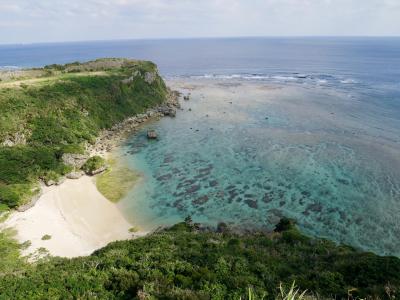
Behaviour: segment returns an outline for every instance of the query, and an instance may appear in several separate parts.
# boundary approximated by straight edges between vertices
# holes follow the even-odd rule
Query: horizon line
[[[53,44],[83,43],[96,42],[112,42],[135,41],[146,41],[169,40],[193,40],[216,39],[237,39],[272,38],[290,38],[294,39],[299,38],[400,38],[400,35],[280,35],[252,36],[211,36],[189,37],[165,37],[143,38],[128,38],[110,39],[76,40],[54,41],[23,42],[0,43],[0,46],[21,46],[30,45]]]

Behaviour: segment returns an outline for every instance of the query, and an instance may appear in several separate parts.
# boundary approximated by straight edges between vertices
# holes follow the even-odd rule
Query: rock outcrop
[[[1,146],[11,147],[19,145],[25,145],[26,143],[26,138],[25,134],[21,132],[18,132],[11,136],[8,136],[1,144],[3,145]]]
[[[84,154],[66,153],[65,152],[62,156],[62,160],[64,164],[72,166],[77,169],[80,169],[85,163],[89,157],[88,155]]]
[[[80,171],[76,171],[78,172],[71,172],[67,174],[66,173],[66,178],[71,179],[77,179],[81,178],[84,174],[84,172]]]
[[[99,168],[88,172],[87,174],[91,176],[93,176],[101,173],[107,170],[107,166],[105,165]]]
[[[144,79],[146,83],[151,84],[154,82],[157,76],[157,74],[155,73],[150,72],[146,72],[144,76]]]

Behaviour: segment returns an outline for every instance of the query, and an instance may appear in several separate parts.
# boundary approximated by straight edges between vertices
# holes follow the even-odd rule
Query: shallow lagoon
[[[341,89],[319,84],[312,86],[288,82],[282,83],[226,78],[202,79],[176,79],[169,82],[172,87],[186,93],[191,92],[191,101],[182,101],[182,109],[174,119],[168,118],[147,125],[119,150],[131,167],[141,173],[143,179],[119,205],[133,223],[144,229],[150,230],[160,225],[172,224],[189,215],[196,221],[213,225],[221,221],[244,228],[271,229],[282,215],[295,218],[303,231],[314,236],[325,237],[378,253],[400,255],[400,121],[383,105],[375,105],[373,99],[367,99],[364,93],[348,87]],[[155,129],[161,138],[157,141],[148,141],[145,134],[148,128]]]

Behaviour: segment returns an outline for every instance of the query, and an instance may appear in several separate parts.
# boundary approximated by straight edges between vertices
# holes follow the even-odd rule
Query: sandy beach
[[[39,248],[46,248],[51,256],[74,257],[87,255],[113,241],[132,238],[133,234],[128,231],[132,226],[123,216],[116,206],[99,193],[92,177],[84,176],[76,180],[68,180],[58,186],[47,187],[43,188],[43,194],[37,202],[35,206],[24,212],[14,212],[0,227],[14,227],[17,231],[17,238],[19,242],[31,241],[31,245],[23,251],[24,255],[34,254]],[[41,239],[46,235],[52,236],[47,240]],[[135,235],[145,234],[136,231]]]

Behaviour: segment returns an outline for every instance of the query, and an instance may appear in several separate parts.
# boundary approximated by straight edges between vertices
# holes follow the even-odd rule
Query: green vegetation
[[[127,117],[139,113],[162,102],[165,98],[167,91],[166,87],[160,76],[156,75],[154,81],[146,83],[145,74],[149,72],[156,74],[156,66],[150,62],[121,59],[103,59],[82,64],[78,63],[48,66],[42,69],[20,71],[20,77],[3,79],[0,86],[0,206],[12,208],[28,202],[37,192],[37,183],[39,179],[56,182],[62,176],[71,171],[71,168],[63,164],[61,158],[64,153],[81,153],[86,143],[93,143],[101,129],[108,128]]]
[[[50,240],[51,239],[51,235],[45,234],[47,235],[45,235],[40,239],[43,240]]]
[[[95,171],[100,169],[101,168],[105,167],[105,159],[99,156],[92,156],[94,157],[90,157],[82,167],[82,169],[85,173],[90,174],[94,174]]]
[[[199,230],[198,225],[190,223],[180,223],[168,229],[139,239],[112,243],[89,256],[72,259],[48,258],[33,265],[27,265],[24,272],[9,272],[0,278],[0,289],[3,299],[202,299],[310,299],[299,291],[307,291],[307,295],[313,295],[320,298],[348,298],[348,293],[354,298],[370,298],[393,299],[400,294],[400,260],[393,257],[382,257],[369,253],[362,253],[346,246],[339,246],[326,240],[309,238],[303,235],[293,226],[284,226],[284,230],[268,234],[260,233],[238,235],[227,230],[219,233]]]
[[[15,230],[9,229],[4,230],[0,231],[0,278],[6,274],[17,271],[25,262],[20,256],[19,252],[21,247],[14,239],[14,235],[16,234]],[[2,292],[0,287],[0,300]]]
[[[115,160],[112,159],[108,161],[109,169],[105,172],[96,178],[96,185],[98,190],[109,200],[113,202],[117,202],[126,196],[127,192],[132,189],[137,180],[138,180],[139,176],[131,170],[117,163]]]
[[[139,228],[135,227],[131,227],[129,230],[130,233],[135,233],[139,231]]]

